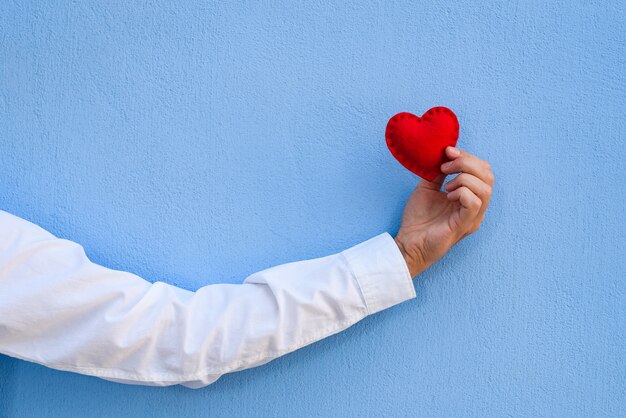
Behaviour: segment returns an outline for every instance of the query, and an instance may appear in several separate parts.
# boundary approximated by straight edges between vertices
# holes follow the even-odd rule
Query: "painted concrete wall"
[[[365,320],[341,334],[251,371],[230,375],[204,390],[123,386],[0,357],[0,416],[56,416],[463,416],[626,416],[626,287],[624,162],[626,129],[626,7],[623,2],[469,2],[460,6],[437,1],[419,4],[360,1],[353,4],[316,2],[190,2],[4,1],[0,3],[0,207],[84,245],[89,256],[99,263],[191,289],[212,283],[241,281],[247,274],[275,264],[333,253],[385,230],[395,233],[403,203],[417,181],[388,154],[383,137],[386,120],[399,110],[419,113],[436,104],[454,108],[461,121],[461,146],[491,161],[498,179],[488,218],[479,233],[463,242],[415,283],[418,299]]]

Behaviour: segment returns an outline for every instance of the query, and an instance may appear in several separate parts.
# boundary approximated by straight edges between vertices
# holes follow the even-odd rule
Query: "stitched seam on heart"
[[[452,134],[449,138],[451,145],[455,145],[458,140],[459,134],[459,124],[458,119],[454,113],[448,108],[442,106],[438,106],[430,109],[420,117],[408,112],[402,112],[395,115],[389,120],[386,129],[386,142],[388,147],[392,154],[404,167],[423,178],[432,181],[438,175],[430,170],[423,169],[413,161],[405,161],[403,149],[397,145],[398,139],[396,130],[399,121],[408,118],[415,120],[417,123],[428,122],[433,115],[443,113],[450,118],[453,125]],[[441,173],[439,166],[436,170]]]

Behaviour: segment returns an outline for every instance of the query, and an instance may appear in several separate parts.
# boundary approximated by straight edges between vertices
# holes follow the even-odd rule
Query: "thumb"
[[[421,179],[420,182],[420,187],[432,190],[440,191],[443,183],[446,177],[446,174],[439,174],[433,181],[429,181],[425,179]]]

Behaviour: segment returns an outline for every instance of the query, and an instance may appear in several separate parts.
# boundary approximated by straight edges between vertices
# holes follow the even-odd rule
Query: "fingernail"
[[[451,165],[451,162],[447,162],[441,165],[441,170],[443,171],[447,170]]]
[[[457,148],[453,147],[449,147],[449,152],[451,156],[456,157],[460,156],[460,150]]]

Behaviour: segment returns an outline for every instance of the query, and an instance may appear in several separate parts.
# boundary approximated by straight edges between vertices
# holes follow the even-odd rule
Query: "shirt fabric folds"
[[[57,369],[85,374],[124,383],[164,386],[178,384],[196,388],[208,385],[224,374],[260,365],[287,353],[341,331],[369,315],[415,297],[415,290],[404,259],[391,236],[385,233],[334,255],[276,266],[251,275],[240,284],[211,284],[193,292],[161,282],[151,283],[131,273],[109,269],[91,262],[80,245],[54,236],[36,225],[0,210],[0,353]]]

